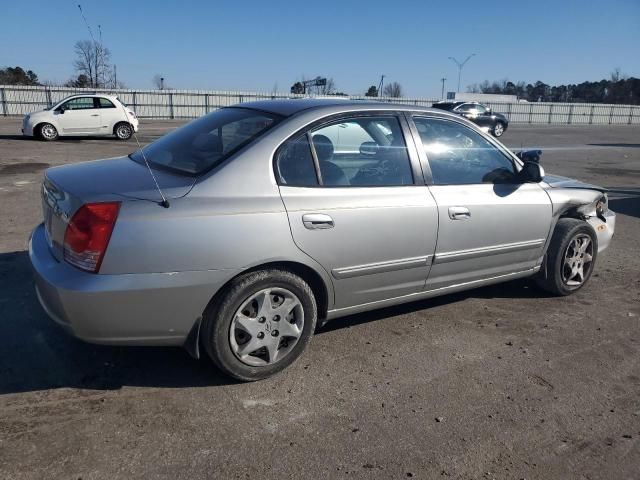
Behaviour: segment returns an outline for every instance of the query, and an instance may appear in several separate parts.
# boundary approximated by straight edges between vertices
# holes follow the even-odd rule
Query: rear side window
[[[114,104],[109,100],[105,98],[99,98],[99,104],[100,108],[116,108]]]
[[[409,157],[398,118],[390,116],[381,117],[364,117],[346,118],[321,127],[311,132],[313,147],[318,163],[322,185],[327,186],[393,186],[410,185],[414,183]]]
[[[297,138],[288,140],[279,150],[276,163],[279,180],[282,185],[304,187],[311,187],[318,186],[318,180],[315,167],[310,145],[308,140],[308,136],[305,134]]]
[[[279,121],[281,117],[277,115],[244,108],[223,108],[198,119],[162,137],[144,148],[145,157],[151,163],[158,166],[189,174],[200,174],[212,168],[221,162],[268,130]],[[130,156],[134,161],[145,162],[139,150]]]

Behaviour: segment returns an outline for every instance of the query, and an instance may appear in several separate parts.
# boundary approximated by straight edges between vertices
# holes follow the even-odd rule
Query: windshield
[[[196,120],[162,137],[144,148],[144,153],[148,162],[157,166],[190,174],[200,174],[210,169],[253,140],[277,123],[280,117],[272,114],[243,108],[223,108]],[[129,156],[137,162],[145,162],[139,150]]]

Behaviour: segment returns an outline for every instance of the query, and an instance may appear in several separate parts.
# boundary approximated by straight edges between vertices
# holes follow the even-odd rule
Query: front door
[[[337,309],[419,292],[424,288],[437,238],[437,209],[434,201],[420,177],[417,152],[406,147],[405,136],[408,132],[406,121],[393,115],[380,114],[339,119],[323,124],[289,140],[278,152],[276,166],[281,195],[286,208],[294,240],[299,248],[322,265],[332,277]]]
[[[62,106],[57,108],[55,112],[57,120],[62,129],[63,135],[88,135],[100,132],[101,120],[99,105],[96,105],[96,99],[93,97],[78,97],[65,102]]]
[[[466,283],[530,270],[540,263],[551,223],[552,207],[549,197],[539,185],[534,183],[522,183],[517,180],[518,167],[511,156],[498,144],[471,128],[457,121],[415,116],[413,119],[431,170],[431,191],[438,206],[439,232],[434,261],[427,283],[428,290]]]

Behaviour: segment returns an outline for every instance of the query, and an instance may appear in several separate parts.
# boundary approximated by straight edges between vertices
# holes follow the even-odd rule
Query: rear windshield
[[[148,162],[159,167],[189,174],[200,174],[210,169],[253,140],[277,123],[280,117],[272,114],[243,108],[223,108],[196,120],[162,137],[144,148],[144,154]],[[139,150],[129,156],[137,162],[145,162]]]
[[[436,103],[431,106],[434,108],[436,108],[444,110],[450,110],[456,105],[449,103]]]

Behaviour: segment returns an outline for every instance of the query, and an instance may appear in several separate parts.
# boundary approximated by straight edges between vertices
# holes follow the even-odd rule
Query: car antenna
[[[169,202],[163,193],[160,187],[152,168],[150,166],[143,149],[140,143],[136,133],[131,125],[132,132],[138,148],[141,154],[145,164],[154,182],[156,188],[162,199],[159,205],[165,208],[169,208],[170,204]],[[128,116],[125,108],[119,100],[119,102],[125,114],[125,118],[128,118]]]
[[[139,150],[142,156],[146,166],[155,184],[156,188],[162,199],[159,205],[165,208],[169,208],[170,204],[169,202],[163,193],[160,187],[153,171],[150,166],[143,149],[142,148],[138,139],[136,132],[134,130],[133,135],[135,139]]]
[[[139,150],[144,160],[146,166],[162,199],[159,205],[165,208],[169,208],[170,204],[164,195],[151,168],[142,148],[132,124],[131,128]],[[81,4],[78,4],[78,8],[95,46],[97,43],[93,35],[91,28],[88,23],[84,14]],[[118,102],[125,113],[125,118],[129,119],[126,110],[118,98]],[[100,46],[102,49],[102,34],[100,25],[98,25],[100,33]],[[116,84],[113,88],[117,88]]]

